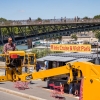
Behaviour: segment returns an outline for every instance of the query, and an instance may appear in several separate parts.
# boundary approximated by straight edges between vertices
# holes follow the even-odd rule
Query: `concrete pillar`
[[[27,41],[28,49],[32,48],[32,39],[28,39]]]

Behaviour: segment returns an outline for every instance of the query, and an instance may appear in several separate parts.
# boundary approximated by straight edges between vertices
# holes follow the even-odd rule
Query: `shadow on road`
[[[0,83],[1,84],[6,84],[4,83]]]
[[[32,82],[33,83],[31,83],[30,81],[30,85],[37,84]]]
[[[55,99],[62,100],[66,100],[66,98],[64,97],[56,96]]]

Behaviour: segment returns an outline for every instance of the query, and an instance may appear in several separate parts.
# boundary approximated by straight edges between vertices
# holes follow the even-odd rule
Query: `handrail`
[[[76,23],[100,23],[100,19],[69,19],[65,18],[67,19],[48,19],[44,20],[46,19],[42,20],[38,21],[40,20],[12,20],[4,21],[0,21],[0,26],[10,26],[23,25],[35,25],[48,24],[63,24]]]

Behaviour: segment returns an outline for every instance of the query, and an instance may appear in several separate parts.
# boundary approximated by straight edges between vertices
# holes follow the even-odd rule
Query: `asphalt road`
[[[0,92],[0,100],[30,100],[28,99],[27,99],[20,97],[10,94],[4,92]]]
[[[0,83],[0,87],[8,89],[19,92],[27,94],[41,98],[48,100],[56,100],[49,95],[51,95],[51,91],[43,87],[46,87],[46,82],[44,82],[40,80],[35,80],[34,79],[33,84],[29,84],[29,89],[23,90],[19,90],[16,88],[14,88],[14,83],[12,82],[5,82],[1,83],[3,82]],[[66,99],[67,100],[79,100],[77,99],[76,98],[71,96],[71,98],[68,94],[64,94],[64,96]],[[0,99],[1,100],[6,100],[4,99]]]

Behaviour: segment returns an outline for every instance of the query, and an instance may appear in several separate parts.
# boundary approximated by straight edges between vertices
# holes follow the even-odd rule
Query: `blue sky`
[[[35,19],[39,17],[45,19],[50,19],[54,18],[55,15],[55,18],[59,18],[67,16],[65,17],[68,18],[75,18],[73,17],[78,16],[82,18],[82,17],[86,16],[93,17],[95,15],[96,15],[100,14],[100,0],[0,0],[0,17],[1,17],[11,20],[24,20],[29,18],[30,16],[33,19]]]

